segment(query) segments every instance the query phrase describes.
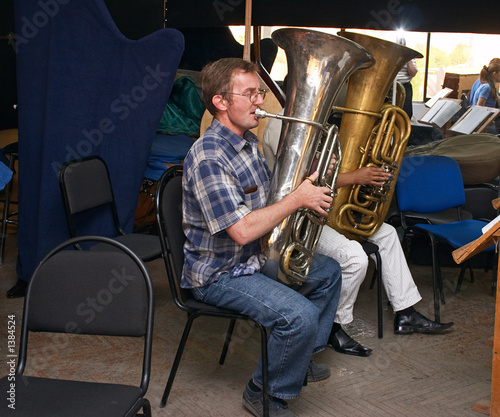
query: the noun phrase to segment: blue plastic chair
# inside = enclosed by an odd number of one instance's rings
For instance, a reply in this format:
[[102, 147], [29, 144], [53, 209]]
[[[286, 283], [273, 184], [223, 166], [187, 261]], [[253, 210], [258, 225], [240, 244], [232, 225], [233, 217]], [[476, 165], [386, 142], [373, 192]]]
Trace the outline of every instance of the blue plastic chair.
[[[452, 208], [459, 208], [465, 204], [465, 194], [462, 176], [459, 165], [454, 159], [442, 156], [425, 155], [407, 157], [403, 159], [396, 187], [396, 194], [397, 202], [401, 215], [401, 223], [405, 233], [405, 239], [411, 234], [423, 234], [429, 237], [432, 249], [435, 320], [440, 322], [440, 300], [445, 303], [441, 273], [438, 259], [437, 248], [438, 243], [443, 242], [455, 249], [463, 246], [478, 238], [482, 235], [482, 228], [488, 223], [483, 221], [470, 219], [438, 224], [433, 224], [429, 221], [410, 224], [405, 213], [410, 211], [422, 214], [421, 218], [426, 219], [425, 214], [438, 212]], [[460, 283], [467, 265], [463, 265], [458, 282]], [[489, 251], [494, 250], [494, 245], [484, 250]], [[472, 279], [472, 269], [469, 264]]]

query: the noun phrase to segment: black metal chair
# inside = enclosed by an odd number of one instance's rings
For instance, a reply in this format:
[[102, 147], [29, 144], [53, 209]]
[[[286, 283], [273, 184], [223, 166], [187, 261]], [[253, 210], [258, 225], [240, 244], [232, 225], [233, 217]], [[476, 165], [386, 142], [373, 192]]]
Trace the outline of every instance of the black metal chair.
[[[161, 401], [160, 407], [165, 407], [192, 325], [195, 319], [201, 316], [221, 317], [230, 319], [230, 324], [219, 361], [220, 365], [224, 363], [235, 324], [237, 319], [254, 321], [247, 316], [234, 311], [206, 304], [198, 301], [193, 298], [189, 290], [181, 288], [180, 283], [184, 260], [183, 246], [185, 241], [185, 237], [182, 227], [182, 175], [182, 167], [174, 166], [167, 170], [160, 179], [157, 187], [156, 202], [157, 217], [160, 233], [160, 238], [163, 250], [163, 257], [172, 295], [175, 303], [181, 310], [186, 312], [188, 317]], [[267, 331], [265, 327], [256, 322], [261, 332], [261, 358], [263, 381], [264, 415], [268, 416], [267, 349]]]
[[[62, 166], [59, 173], [59, 181], [65, 207], [66, 218], [71, 238], [79, 235], [102, 234], [101, 230], [93, 230], [92, 221], [97, 215], [106, 216], [110, 219], [110, 229], [114, 235], [113, 238], [128, 247], [145, 262], [159, 258], [162, 254], [161, 244], [158, 236], [144, 233], [126, 233], [122, 230], [119, 220], [108, 169], [104, 160], [96, 155], [66, 162]], [[92, 249], [101, 250], [102, 245], [96, 245]]]
[[[14, 378], [10, 374], [0, 380], [0, 388], [4, 394], [10, 392], [13, 383], [15, 395], [6, 394], [13, 399], [2, 406], [14, 403], [15, 409], [8, 409], [3, 413], [14, 416], [131, 417], [142, 411], [144, 416], [151, 416], [151, 408], [148, 400], [144, 397], [148, 388], [150, 376], [153, 321], [153, 290], [151, 280], [143, 263], [131, 250], [115, 240], [103, 237], [87, 236], [68, 240], [51, 250], [38, 265], [32, 275], [25, 300], [17, 366]], [[143, 348], [137, 350], [137, 355], [142, 355], [142, 371], [137, 370], [137, 376], [131, 384], [122, 383], [128, 375], [118, 375], [113, 368], [101, 378], [104, 382], [73, 380], [74, 375], [81, 366], [89, 361], [88, 355], [96, 348], [82, 335], [109, 336], [107, 357], [111, 363], [114, 354], [117, 361], [123, 361], [123, 352], [110, 342], [117, 337], [126, 341], [137, 338], [144, 339]], [[64, 379], [49, 378], [42, 376], [39, 368], [30, 369], [31, 364], [47, 361], [46, 351], [59, 348], [54, 342], [62, 332], [78, 339], [70, 343], [78, 353], [71, 362], [64, 360], [58, 368], [60, 373], [68, 376]], [[47, 337], [44, 348], [28, 348], [28, 335], [34, 332], [53, 333], [54, 337]], [[73, 246], [84, 242], [95, 242], [111, 246], [115, 249], [109, 252], [75, 250]], [[99, 300], [99, 294], [106, 299], [105, 305], [99, 305], [101, 309], [93, 309], [84, 302], [90, 298]], [[56, 365], [58, 355], [53, 355], [52, 367]], [[14, 326], [15, 319], [8, 317], [9, 325]], [[85, 343], [78, 343], [80, 337], [84, 337]]]

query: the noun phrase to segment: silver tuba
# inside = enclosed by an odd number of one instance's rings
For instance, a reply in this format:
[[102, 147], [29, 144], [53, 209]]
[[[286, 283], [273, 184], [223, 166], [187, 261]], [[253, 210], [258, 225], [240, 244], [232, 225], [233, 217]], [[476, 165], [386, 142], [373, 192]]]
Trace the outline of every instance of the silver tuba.
[[[267, 201], [267, 206], [276, 203], [290, 193], [309, 175], [314, 163], [319, 165], [313, 169], [321, 172], [317, 185], [329, 186], [333, 196], [340, 160], [340, 146], [336, 126], [327, 126], [326, 124], [336, 97], [345, 81], [355, 70], [373, 65], [374, 59], [364, 48], [353, 42], [341, 37], [320, 32], [301, 29], [288, 28], [275, 31], [272, 35], [273, 41], [286, 52], [288, 69], [284, 116], [270, 115], [264, 111], [256, 112], [257, 117], [276, 117], [283, 120], [276, 161]], [[262, 238], [262, 250], [267, 259], [265, 273], [289, 285], [301, 284], [306, 279], [322, 228], [327, 223], [327, 218], [307, 209], [301, 209], [284, 220], [268, 234]], [[333, 152], [337, 154], [337, 170], [327, 179], [327, 172]]]

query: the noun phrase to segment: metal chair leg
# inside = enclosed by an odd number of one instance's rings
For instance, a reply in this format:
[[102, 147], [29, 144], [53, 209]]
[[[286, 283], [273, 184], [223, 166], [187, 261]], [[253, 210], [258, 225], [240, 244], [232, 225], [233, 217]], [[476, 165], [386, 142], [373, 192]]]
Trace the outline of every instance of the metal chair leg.
[[186, 323], [181, 340], [179, 344], [177, 352], [170, 372], [169, 378], [166, 385], [160, 404], [160, 408], [164, 408], [165, 406], [170, 392], [175, 378], [176, 373], [178, 369], [183, 352], [186, 343], [189, 335], [192, 324], [197, 315], [192, 314], [188, 316], [188, 320]]
[[362, 243], [363, 250], [364, 250], [367, 256], [374, 255], [376, 264], [374, 273], [369, 288], [372, 289], [376, 280], [377, 283], [377, 301], [378, 323], [378, 338], [383, 338], [383, 321], [382, 302], [383, 304], [382, 295], [382, 262], [379, 250], [379, 247], [375, 244], [367, 241]]
[[383, 316], [382, 305], [383, 301], [382, 296], [382, 262], [379, 251], [375, 252], [376, 259], [376, 263], [377, 263], [376, 267], [377, 281], [377, 292], [378, 314], [378, 337], [379, 339], [383, 338]]
[[262, 325], [258, 324], [261, 332], [261, 363], [262, 367], [263, 403], [263, 417], [269, 417], [269, 403], [268, 380], [268, 363], [267, 340], [267, 333], [266, 328]]
[[219, 360], [219, 364], [222, 365], [224, 364], [227, 353], [232, 336], [234, 329], [236, 321], [236, 319], [231, 319], [229, 327], [226, 336], [222, 352]]
[[433, 235], [429, 234], [429, 237], [431, 241], [432, 252], [433, 274], [434, 301], [435, 321], [439, 323], [440, 321], [440, 299], [443, 296], [442, 291], [442, 287], [441, 283], [438, 259], [437, 249], [437, 245], [435, 239]]

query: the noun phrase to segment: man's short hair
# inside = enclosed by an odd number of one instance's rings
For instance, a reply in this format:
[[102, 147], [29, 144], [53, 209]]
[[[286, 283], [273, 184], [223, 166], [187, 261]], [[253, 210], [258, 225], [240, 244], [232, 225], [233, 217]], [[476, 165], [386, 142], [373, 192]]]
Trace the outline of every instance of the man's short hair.
[[[225, 92], [230, 92], [232, 89], [232, 75], [239, 72], [246, 73], [253, 73], [258, 74], [258, 68], [256, 64], [240, 58], [223, 58], [219, 60], [208, 64], [201, 70], [201, 97], [205, 106], [212, 115], [216, 115], [217, 109], [212, 102], [212, 97]], [[229, 96], [227, 100], [231, 100]]]

